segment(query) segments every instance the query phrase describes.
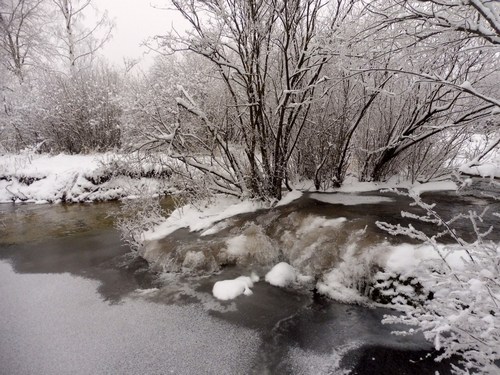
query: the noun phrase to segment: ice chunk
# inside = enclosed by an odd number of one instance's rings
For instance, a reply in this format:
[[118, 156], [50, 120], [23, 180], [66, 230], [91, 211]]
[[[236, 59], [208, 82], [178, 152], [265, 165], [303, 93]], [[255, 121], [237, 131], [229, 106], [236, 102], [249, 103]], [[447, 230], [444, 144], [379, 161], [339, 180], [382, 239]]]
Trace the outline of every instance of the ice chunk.
[[238, 236], [230, 239], [226, 241], [227, 248], [227, 252], [230, 256], [235, 257], [240, 257], [245, 255], [249, 252], [248, 251], [246, 247], [247, 237], [244, 235], [240, 235]]

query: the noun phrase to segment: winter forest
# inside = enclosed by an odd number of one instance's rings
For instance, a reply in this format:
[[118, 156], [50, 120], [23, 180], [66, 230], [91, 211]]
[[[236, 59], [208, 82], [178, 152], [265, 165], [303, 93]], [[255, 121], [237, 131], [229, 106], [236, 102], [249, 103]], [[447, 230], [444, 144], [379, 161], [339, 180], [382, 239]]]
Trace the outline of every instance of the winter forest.
[[[419, 334], [432, 345], [435, 364], [447, 362], [447, 369], [430, 367], [419, 373], [498, 374], [500, 370], [500, 239], [498, 235], [500, 159], [500, 2], [495, 0], [175, 0], [152, 4], [156, 12], [174, 12], [180, 21], [143, 41], [153, 58], [147, 67], [130, 58], [119, 64], [105, 60], [102, 51], [115, 34], [114, 22], [98, 0], [0, 0], [0, 202], [13, 204], [52, 203], [121, 202], [112, 216], [125, 244], [157, 274], [212, 278], [208, 296], [225, 308], [231, 303], [244, 303], [263, 281], [276, 287], [313, 291], [340, 303], [393, 309], [381, 318], [399, 338]], [[453, 194], [475, 198], [442, 198], [447, 211], [440, 211], [440, 203], [425, 198], [424, 192], [453, 189]], [[331, 357], [325, 373], [350, 373]], [[323, 373], [315, 370], [289, 371], [277, 366], [267, 373]], [[400, 205], [384, 217], [378, 205]], [[10, 227], [9, 216], [0, 217], [0, 230]], [[322, 213], [311, 201], [323, 203], [330, 214]], [[230, 373], [266, 373], [255, 368]], [[142, 289], [161, 295], [162, 287]]]

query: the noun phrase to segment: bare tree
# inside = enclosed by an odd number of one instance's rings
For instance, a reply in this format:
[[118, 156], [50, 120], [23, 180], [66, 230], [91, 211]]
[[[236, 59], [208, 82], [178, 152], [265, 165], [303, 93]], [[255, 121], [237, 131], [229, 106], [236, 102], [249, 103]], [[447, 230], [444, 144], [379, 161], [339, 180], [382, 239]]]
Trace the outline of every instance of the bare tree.
[[[261, 0], [215, 1], [194, 1], [174, 0], [173, 5], [192, 26], [187, 36], [174, 33], [158, 38], [161, 47], [167, 52], [190, 51], [203, 57], [214, 66], [225, 87], [227, 100], [224, 104], [225, 120], [243, 145], [244, 159], [231, 147], [229, 134], [211, 120], [186, 90], [178, 100], [179, 109], [198, 118], [205, 127], [213, 140], [208, 151], [212, 155], [222, 155], [230, 176], [223, 176], [243, 195], [274, 198], [280, 199], [282, 186], [286, 180], [288, 166], [310, 113], [317, 89], [325, 80], [322, 72], [331, 55], [325, 47], [325, 40], [333, 38], [335, 28], [352, 8], [352, 2], [337, 1], [332, 13], [322, 0], [266, 1]], [[208, 173], [215, 171], [212, 167], [194, 160], [184, 154], [175, 155], [187, 163]], [[172, 134], [182, 134], [182, 123], [172, 126]], [[179, 137], [173, 137], [173, 146]]]
[[110, 39], [113, 25], [109, 19], [106, 12], [98, 16], [95, 24], [90, 27], [84, 27], [81, 22], [84, 17], [85, 13], [91, 10], [93, 6], [93, 0], [52, 0], [64, 21], [64, 31], [58, 34], [61, 43], [58, 47], [58, 53], [67, 63], [71, 72], [75, 72], [80, 64], [89, 66], [93, 60], [97, 51]]
[[17, 77], [20, 82], [24, 81], [26, 67], [34, 64], [39, 57], [46, 42], [46, 36], [44, 30], [44, 26], [47, 22], [46, 11], [44, 8], [45, 0], [2, 0], [0, 3], [0, 50], [3, 55], [2, 62], [7, 68], [11, 72]]
[[[452, 0], [448, 1], [432, 0], [400, 0], [376, 1], [366, 3], [366, 8], [377, 17], [360, 36], [375, 35], [375, 39], [386, 47], [373, 55], [376, 60], [377, 55], [396, 54], [410, 60], [418, 55], [431, 57], [443, 55], [451, 50], [455, 53], [450, 57], [458, 61], [473, 60], [481, 66], [483, 75], [498, 72], [498, 54], [500, 50], [500, 5], [499, 1], [479, 0]], [[436, 74], [431, 63], [428, 69], [412, 69], [406, 66], [388, 67], [412, 75], [426, 82], [439, 83], [457, 91], [472, 95], [500, 109], [500, 93], [497, 85], [474, 87], [464, 76], [461, 81], [447, 79], [446, 74]], [[483, 64], [490, 59], [489, 67]], [[405, 33], [400, 33], [402, 28]]]
[[396, 23], [410, 23], [416, 27], [411, 30], [417, 38], [424, 39], [429, 38], [438, 33], [449, 33], [455, 38], [482, 39], [493, 45], [500, 45], [500, 5], [497, 1], [485, 0], [450, 0], [446, 1], [438, 0], [391, 0], [389, 1], [376, 1], [367, 3], [368, 9], [383, 16], [385, 25]]
[[[357, 136], [359, 141], [356, 153], [362, 179], [379, 180], [395, 172], [410, 155], [425, 156], [420, 167], [413, 166], [412, 171], [419, 171], [432, 152], [442, 152], [429, 146], [429, 141], [440, 135], [439, 142], [444, 150], [454, 150], [467, 133], [466, 128], [478, 129], [477, 125], [482, 123], [491, 128], [497, 127], [500, 110], [500, 88], [497, 83], [499, 75], [498, 64], [498, 24], [500, 7], [498, 2], [479, 0], [462, 1], [414, 0], [397, 0], [377, 1], [364, 2], [363, 11], [360, 15], [360, 26], [351, 38], [352, 44], [365, 46], [364, 62], [348, 68], [352, 76], [376, 72], [388, 72], [394, 77], [384, 89], [388, 93], [373, 105], [369, 114], [370, 121]], [[451, 137], [453, 133], [460, 136], [456, 143]], [[438, 159], [446, 161], [441, 155]]]

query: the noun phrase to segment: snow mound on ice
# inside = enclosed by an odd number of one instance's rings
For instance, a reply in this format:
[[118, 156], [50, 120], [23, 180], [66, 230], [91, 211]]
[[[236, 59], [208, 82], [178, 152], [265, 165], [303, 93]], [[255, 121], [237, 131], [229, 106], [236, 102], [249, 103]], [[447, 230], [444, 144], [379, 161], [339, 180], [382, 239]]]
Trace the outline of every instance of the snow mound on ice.
[[212, 292], [215, 297], [220, 300], [230, 300], [234, 299], [240, 295], [243, 294], [248, 296], [253, 294], [250, 288], [253, 288], [254, 282], [258, 282], [259, 278], [256, 274], [252, 273], [250, 277], [246, 276], [241, 276], [231, 280], [227, 280], [219, 281], [214, 284]]
[[282, 262], [277, 264], [267, 273], [265, 277], [265, 281], [274, 286], [285, 287], [291, 284], [296, 281], [298, 274], [294, 267], [285, 262]]
[[455, 270], [460, 271], [464, 266], [465, 262], [468, 258], [467, 252], [462, 248], [455, 246], [439, 244], [434, 247], [431, 245], [414, 245], [405, 243], [388, 248], [388, 255], [386, 261], [383, 265], [386, 270], [406, 276], [417, 276], [415, 273], [421, 263], [425, 261], [440, 259], [440, 253], [446, 260], [447, 264]]

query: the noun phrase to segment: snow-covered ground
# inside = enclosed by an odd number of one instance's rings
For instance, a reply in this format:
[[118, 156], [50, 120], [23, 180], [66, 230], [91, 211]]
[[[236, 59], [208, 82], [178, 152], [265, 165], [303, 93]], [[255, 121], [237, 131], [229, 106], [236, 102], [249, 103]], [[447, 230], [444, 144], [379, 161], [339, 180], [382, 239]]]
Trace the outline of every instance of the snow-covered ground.
[[[154, 176], [165, 175], [167, 166], [172, 160], [140, 161], [137, 155], [102, 154], [74, 155], [61, 154], [57, 155], [21, 153], [0, 155], [0, 202], [28, 202], [41, 203], [65, 201], [70, 202], [80, 202], [110, 200], [137, 196], [146, 192], [151, 195], [162, 194], [172, 189], [164, 180]], [[367, 182], [358, 182], [351, 178], [340, 188], [330, 191], [341, 193], [352, 193], [374, 191], [389, 188], [401, 188], [412, 189], [419, 194], [426, 191], [449, 190], [456, 189], [456, 185], [450, 181], [433, 182], [424, 184], [403, 182], [393, 179], [383, 183]], [[296, 190], [289, 193], [279, 202], [275, 202], [276, 207], [285, 205], [299, 198], [303, 191], [312, 191], [312, 183], [306, 181], [296, 184]], [[493, 172], [500, 173], [499, 168], [488, 164], [472, 167], [477, 174], [489, 175]], [[343, 204], [361, 204], [364, 202], [351, 202], [349, 198]], [[343, 198], [339, 194], [338, 199]]]
[[[345, 194], [355, 193], [377, 192], [381, 190], [398, 188], [401, 189], [413, 190], [415, 193], [420, 194], [426, 192], [456, 190], [457, 186], [453, 181], [449, 180], [435, 181], [424, 183], [404, 181], [396, 177], [390, 179], [384, 182], [359, 182], [355, 177], [347, 177], [342, 186], [338, 188], [331, 188], [326, 190], [325, 192], [347, 193]], [[295, 187], [298, 189], [306, 191], [316, 191], [313, 181], [302, 181], [297, 183]], [[359, 201], [351, 204], [359, 204], [372, 203]]]
[[207, 235], [217, 233], [222, 227], [213, 224], [239, 214], [253, 212], [266, 207], [264, 203], [257, 201], [252, 201], [248, 200], [242, 201], [234, 197], [222, 195], [219, 195], [210, 201], [200, 202], [196, 204], [188, 204], [173, 211], [167, 219], [153, 230], [146, 232], [144, 236], [146, 241], [151, 241], [160, 239], [168, 235], [181, 228], [187, 228], [191, 231], [204, 231], [201, 235]]
[[168, 188], [162, 180], [153, 176], [162, 172], [161, 166], [150, 163], [143, 163], [139, 170], [130, 161], [119, 155], [113, 154], [70, 155], [63, 154], [55, 155], [23, 153], [25, 154], [9, 154], [0, 156], [0, 203], [9, 202], [28, 202], [41, 203], [65, 201], [70, 202], [103, 201], [135, 196], [147, 192], [151, 194], [163, 194]]

